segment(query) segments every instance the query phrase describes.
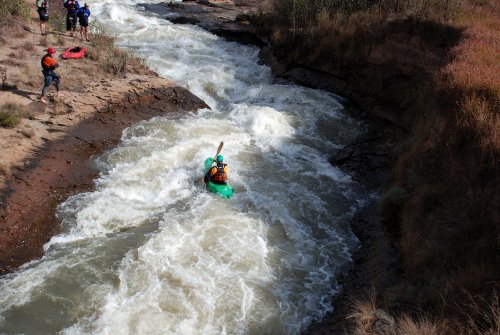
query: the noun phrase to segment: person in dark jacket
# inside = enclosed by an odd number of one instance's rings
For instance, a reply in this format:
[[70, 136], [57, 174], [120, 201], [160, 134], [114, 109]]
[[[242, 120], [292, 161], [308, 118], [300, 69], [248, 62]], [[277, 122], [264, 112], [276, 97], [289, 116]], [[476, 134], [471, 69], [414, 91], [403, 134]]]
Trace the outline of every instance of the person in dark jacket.
[[40, 101], [46, 104], [45, 96], [51, 84], [54, 83], [56, 87], [57, 92], [57, 96], [61, 96], [63, 95], [60, 91], [60, 76], [54, 71], [59, 65], [56, 60], [53, 56], [56, 52], [56, 50], [52, 48], [48, 48], [47, 54], [43, 56], [41, 61], [42, 71], [44, 75], [44, 86], [42, 90]]
[[48, 10], [48, 0], [37, 0], [36, 2], [37, 10], [40, 20], [40, 28], [41, 34], [42, 36], [46, 35], [46, 23], [49, 19]]
[[70, 32], [70, 36], [74, 36], [76, 29], [77, 20], [78, 12], [80, 8], [78, 1], [74, 0], [66, 0], [63, 7], [67, 8], [66, 26], [66, 30]]
[[78, 16], [80, 27], [80, 36], [82, 40], [85, 35], [85, 40], [89, 42], [88, 33], [88, 29], [90, 13], [89, 6], [86, 2], [83, 8], [81, 8], [78, 12]]

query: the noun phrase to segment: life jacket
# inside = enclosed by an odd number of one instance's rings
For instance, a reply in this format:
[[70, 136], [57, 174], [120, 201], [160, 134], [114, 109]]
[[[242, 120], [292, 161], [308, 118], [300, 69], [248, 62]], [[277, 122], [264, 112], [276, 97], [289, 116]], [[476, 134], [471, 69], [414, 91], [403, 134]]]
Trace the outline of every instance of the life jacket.
[[55, 69], [57, 66], [57, 61], [52, 57], [48, 54], [47, 54], [42, 58], [41, 63], [42, 69], [47, 71], [48, 70], [55, 70]]
[[225, 182], [227, 179], [227, 174], [225, 171], [226, 166], [227, 168], [227, 164], [221, 163], [217, 163], [217, 165], [213, 167], [212, 166], [211, 175], [211, 180], [215, 182]]

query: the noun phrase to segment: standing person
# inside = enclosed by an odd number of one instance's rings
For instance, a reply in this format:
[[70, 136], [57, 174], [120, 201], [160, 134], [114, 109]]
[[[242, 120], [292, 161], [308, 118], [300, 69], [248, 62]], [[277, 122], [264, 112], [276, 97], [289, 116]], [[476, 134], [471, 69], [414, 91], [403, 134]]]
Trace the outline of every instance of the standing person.
[[44, 86], [42, 90], [40, 101], [46, 104], [45, 96], [51, 84], [54, 83], [56, 87], [57, 92], [57, 96], [61, 96], [64, 95], [60, 93], [60, 76], [54, 72], [59, 65], [56, 60], [53, 56], [56, 52], [56, 50], [52, 48], [48, 48], [47, 54], [43, 56], [41, 61], [42, 71], [44, 75]]
[[80, 8], [78, 1], [74, 0], [66, 0], [64, 4], [64, 7], [68, 9], [67, 10], [66, 27], [67, 31], [70, 31], [70, 37], [74, 36], [75, 30], [76, 32], [77, 16], [78, 12]]
[[80, 36], [83, 41], [83, 36], [85, 36], [86, 41], [89, 41], [88, 34], [88, 32], [89, 18], [91, 14], [89, 8], [89, 4], [85, 3], [83, 8], [80, 8], [78, 15], [80, 27]]
[[48, 10], [48, 0], [37, 0], [36, 2], [37, 10], [40, 20], [40, 27], [41, 35], [44, 36], [46, 35], [46, 23], [49, 19]]

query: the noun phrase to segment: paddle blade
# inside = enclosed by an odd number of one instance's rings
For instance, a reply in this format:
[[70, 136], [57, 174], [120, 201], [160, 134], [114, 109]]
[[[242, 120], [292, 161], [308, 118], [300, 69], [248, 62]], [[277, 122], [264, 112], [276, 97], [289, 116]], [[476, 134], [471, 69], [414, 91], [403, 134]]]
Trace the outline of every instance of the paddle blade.
[[224, 143], [223, 142], [222, 140], [217, 150], [217, 152], [215, 156], [219, 155], [219, 154], [221, 151]]
[[217, 152], [213, 159], [215, 161], [217, 156], [221, 151], [223, 146], [223, 142], [222, 140], [217, 150]]

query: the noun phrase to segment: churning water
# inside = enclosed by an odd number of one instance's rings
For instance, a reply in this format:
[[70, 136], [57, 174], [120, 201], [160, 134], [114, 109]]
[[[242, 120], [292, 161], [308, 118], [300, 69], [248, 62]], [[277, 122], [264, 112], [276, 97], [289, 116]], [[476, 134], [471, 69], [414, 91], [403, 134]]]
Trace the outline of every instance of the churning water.
[[[95, 191], [74, 196], [60, 206], [59, 214], [66, 232], [47, 242], [45, 256], [0, 279], [0, 333], [5, 334], [266, 334], [298, 334], [331, 309], [331, 299], [337, 289], [336, 278], [350, 259], [356, 240], [345, 222], [362, 203], [362, 192], [349, 176], [328, 164], [328, 153], [352, 140], [362, 126], [344, 114], [339, 98], [325, 92], [292, 85], [274, 84], [269, 68], [258, 64], [256, 48], [230, 43], [196, 27], [176, 25], [143, 11], [134, 1], [99, 0], [93, 3], [93, 12], [117, 37], [120, 44], [144, 58], [158, 73], [183, 85], [205, 101], [212, 108], [174, 117], [167, 115], [142, 122], [124, 131], [121, 144], [91, 162], [101, 171]], [[220, 141], [225, 143], [222, 153], [230, 168], [230, 182], [236, 191], [234, 198], [227, 200], [206, 192], [200, 182], [205, 157], [213, 156]]]

